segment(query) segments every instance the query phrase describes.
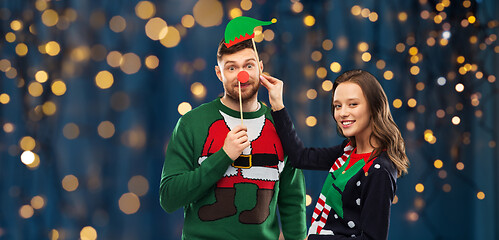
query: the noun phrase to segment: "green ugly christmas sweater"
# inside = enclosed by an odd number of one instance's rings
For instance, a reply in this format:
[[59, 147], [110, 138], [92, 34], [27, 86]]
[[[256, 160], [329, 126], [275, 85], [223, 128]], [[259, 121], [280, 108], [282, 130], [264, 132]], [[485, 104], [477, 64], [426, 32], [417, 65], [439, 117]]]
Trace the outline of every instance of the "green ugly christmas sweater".
[[240, 157], [233, 162], [222, 148], [227, 133], [234, 127], [241, 124], [240, 113], [227, 107], [218, 98], [190, 111], [180, 118], [174, 130], [167, 149], [160, 186], [160, 203], [164, 210], [171, 212], [184, 206], [184, 225], [182, 235], [182, 239], [278, 239], [280, 232], [276, 208], [279, 207], [279, 211], [283, 234], [286, 239], [304, 239], [306, 235], [305, 210], [305, 186], [302, 171], [289, 165], [274, 126], [270, 108], [260, 103], [261, 107], [256, 112], [244, 112], [244, 124], [248, 129], [248, 135], [251, 145], [243, 151]]

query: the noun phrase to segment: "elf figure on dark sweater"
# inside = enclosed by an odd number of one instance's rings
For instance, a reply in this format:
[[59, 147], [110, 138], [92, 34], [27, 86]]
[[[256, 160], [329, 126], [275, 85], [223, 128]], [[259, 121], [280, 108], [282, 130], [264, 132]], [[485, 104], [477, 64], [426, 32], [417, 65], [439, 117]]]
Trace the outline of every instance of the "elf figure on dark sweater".
[[[274, 185], [279, 179], [279, 175], [282, 171], [284, 166], [283, 151], [279, 139], [271, 122], [263, 115], [257, 118], [244, 120], [248, 130], [248, 135], [251, 145], [245, 149], [239, 158], [235, 160], [227, 170], [222, 178], [217, 182], [215, 192], [216, 203], [204, 206], [199, 209], [199, 218], [204, 221], [211, 221], [235, 215], [237, 211], [234, 201], [236, 193], [235, 185], [241, 183], [249, 183], [257, 185], [257, 201], [255, 207], [251, 210], [246, 210], [240, 213], [239, 220], [241, 223], [252, 224], [259, 224], [265, 221], [269, 214], [269, 208], [270, 202], [274, 193]], [[223, 119], [215, 122], [210, 126], [204, 146], [202, 156], [198, 161], [200, 165], [207, 157], [216, 152], [222, 147], [227, 133], [240, 122], [240, 119], [232, 117], [220, 111]]]

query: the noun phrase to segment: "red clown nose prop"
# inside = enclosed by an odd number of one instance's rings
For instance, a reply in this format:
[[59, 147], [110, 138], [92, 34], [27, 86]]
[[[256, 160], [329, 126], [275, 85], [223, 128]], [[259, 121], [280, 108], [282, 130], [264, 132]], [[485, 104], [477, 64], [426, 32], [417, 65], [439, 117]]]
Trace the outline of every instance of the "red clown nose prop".
[[237, 76], [237, 80], [242, 83], [245, 83], [249, 80], [249, 76], [248, 72], [244, 71], [240, 71], [242, 72], [239, 72]]

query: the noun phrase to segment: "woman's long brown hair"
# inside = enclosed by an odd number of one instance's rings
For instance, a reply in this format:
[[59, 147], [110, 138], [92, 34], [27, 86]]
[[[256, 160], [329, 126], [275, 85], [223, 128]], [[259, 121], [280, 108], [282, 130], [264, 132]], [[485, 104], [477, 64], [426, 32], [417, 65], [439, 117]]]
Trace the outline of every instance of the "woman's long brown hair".
[[[360, 86], [367, 101], [371, 115], [371, 123], [372, 132], [369, 141], [373, 138], [381, 145], [375, 148], [369, 159], [370, 160], [380, 155], [383, 150], [386, 150], [389, 158], [394, 164], [397, 170], [399, 178], [402, 174], [406, 174], [409, 166], [409, 161], [405, 153], [405, 144], [400, 132], [391, 114], [388, 101], [385, 93], [376, 78], [368, 72], [361, 70], [352, 70], [344, 73], [337, 78], [333, 85], [333, 99], [334, 97], [334, 93], [339, 84], [346, 82], [355, 83]], [[355, 148], [356, 144], [355, 137], [351, 136], [349, 139]], [[342, 131], [337, 123], [337, 129], [341, 136], [345, 136]], [[334, 117], [334, 107], [332, 107], [333, 119]]]

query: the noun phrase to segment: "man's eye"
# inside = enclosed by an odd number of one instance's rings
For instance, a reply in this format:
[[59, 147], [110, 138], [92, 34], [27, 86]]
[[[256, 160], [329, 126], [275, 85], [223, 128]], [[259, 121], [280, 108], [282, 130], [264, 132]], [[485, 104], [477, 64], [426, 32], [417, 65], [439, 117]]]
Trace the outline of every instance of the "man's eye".
[[251, 69], [252, 67], [253, 69], [253, 65], [249, 64], [251, 65], [247, 65], [247, 68]]
[[230, 67], [229, 66], [228, 70], [232, 71], [236, 69], [234, 67]]

